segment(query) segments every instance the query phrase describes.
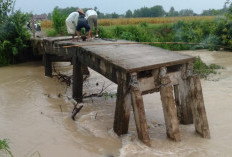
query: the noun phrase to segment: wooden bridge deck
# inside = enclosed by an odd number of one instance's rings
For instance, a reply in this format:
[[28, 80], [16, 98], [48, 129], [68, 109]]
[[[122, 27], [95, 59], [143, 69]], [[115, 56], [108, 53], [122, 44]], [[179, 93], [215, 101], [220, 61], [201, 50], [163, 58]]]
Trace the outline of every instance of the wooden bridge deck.
[[98, 72], [112, 81], [118, 84], [118, 88], [114, 124], [114, 130], [118, 135], [127, 134], [130, 115], [130, 108], [133, 107], [135, 121], [139, 139], [147, 145], [150, 145], [150, 140], [148, 132], [142, 95], [153, 92], [160, 92], [164, 114], [167, 132], [167, 136], [176, 141], [180, 141], [179, 126], [179, 122], [183, 124], [188, 124], [195, 123], [196, 132], [202, 136], [208, 138], [210, 137], [200, 82], [199, 77], [193, 74], [193, 63], [196, 58], [186, 55], [184, 55], [174, 52], [151, 46], [123, 40], [111, 41], [103, 40], [99, 39], [88, 42], [72, 42], [70, 37], [59, 37], [56, 38], [32, 39], [32, 44], [39, 54], [43, 54], [44, 58], [46, 76], [52, 76], [52, 71], [51, 62], [58, 61], [72, 61], [73, 65], [73, 97], [78, 101], [82, 101], [83, 78], [82, 67], [87, 66]]

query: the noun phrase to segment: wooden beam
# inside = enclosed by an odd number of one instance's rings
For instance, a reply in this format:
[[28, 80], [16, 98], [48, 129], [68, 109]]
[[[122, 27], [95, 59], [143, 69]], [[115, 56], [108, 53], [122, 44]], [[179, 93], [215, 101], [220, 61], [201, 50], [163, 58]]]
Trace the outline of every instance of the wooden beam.
[[195, 129], [198, 134], [199, 134], [204, 138], [210, 138], [210, 133], [207, 119], [206, 112], [204, 104], [203, 96], [202, 91], [202, 89], [199, 76], [195, 75], [194, 75], [189, 78], [190, 90], [191, 101], [190, 102], [193, 114], [193, 118], [195, 126]]

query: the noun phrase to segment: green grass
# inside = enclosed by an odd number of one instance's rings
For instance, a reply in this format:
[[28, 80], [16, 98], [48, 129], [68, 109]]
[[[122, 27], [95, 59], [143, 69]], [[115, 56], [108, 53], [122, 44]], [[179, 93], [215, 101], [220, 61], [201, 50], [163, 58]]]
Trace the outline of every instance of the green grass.
[[13, 157], [13, 155], [11, 151], [10, 150], [9, 145], [9, 141], [6, 139], [2, 139], [4, 140], [0, 140], [0, 152], [6, 152], [6, 154], [8, 154], [12, 157]]

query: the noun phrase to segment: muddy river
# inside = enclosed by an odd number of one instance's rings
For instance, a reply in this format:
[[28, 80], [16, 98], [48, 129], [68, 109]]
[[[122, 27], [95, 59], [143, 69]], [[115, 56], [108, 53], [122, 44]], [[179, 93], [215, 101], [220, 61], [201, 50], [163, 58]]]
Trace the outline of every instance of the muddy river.
[[[44, 76], [44, 70], [41, 62], [35, 62], [27, 63], [0, 68], [0, 139], [6, 138], [10, 141], [9, 145], [12, 152], [15, 157], [116, 157], [157, 157], [162, 156], [169, 157], [226, 157], [232, 156], [232, 60], [232, 53], [228, 52], [220, 52], [201, 50], [199, 51], [188, 51], [180, 52], [187, 54], [196, 56], [200, 55], [203, 60], [207, 63], [215, 63], [225, 68], [218, 70], [218, 74], [211, 75], [206, 79], [202, 80], [202, 85], [205, 104], [211, 135], [211, 139], [207, 140], [200, 137], [195, 133], [193, 125], [180, 125], [181, 138], [182, 142], [173, 142], [167, 138], [162, 108], [159, 93], [156, 93], [143, 96], [145, 105], [146, 114], [152, 146], [148, 148], [138, 140], [133, 116], [132, 114], [130, 120], [129, 133], [121, 137], [115, 135], [112, 128], [113, 124], [115, 104], [116, 99], [115, 94], [118, 86], [91, 70], [91, 76], [84, 82], [84, 91], [86, 94], [99, 93], [102, 89], [109, 94], [102, 97], [86, 98], [82, 104], [84, 106], [77, 116], [75, 122], [70, 118], [74, 102], [71, 98], [71, 88], [66, 85], [56, 78], [49, 78]], [[66, 63], [61, 64], [55, 63], [56, 69], [68, 74], [72, 72], [70, 64]], [[0, 153], [1, 156], [6, 154]]]

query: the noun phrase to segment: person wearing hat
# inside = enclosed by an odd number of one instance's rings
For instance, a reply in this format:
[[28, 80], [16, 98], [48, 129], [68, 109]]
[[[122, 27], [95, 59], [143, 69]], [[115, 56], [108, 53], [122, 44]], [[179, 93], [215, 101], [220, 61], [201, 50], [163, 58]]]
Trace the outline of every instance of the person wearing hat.
[[80, 32], [81, 34], [81, 29], [84, 28], [85, 28], [85, 33], [87, 36], [87, 40], [91, 39], [90, 38], [90, 26], [88, 24], [87, 20], [86, 20], [84, 11], [82, 9], [78, 9], [79, 16], [78, 20], [78, 24], [77, 24], [76, 28], [78, 39], [79, 40], [81, 39]]
[[74, 12], [73, 12], [67, 17], [65, 23], [66, 21], [67, 32], [72, 35], [72, 41], [74, 41], [75, 34], [77, 22], [78, 22], [79, 15], [78, 10]]
[[97, 16], [97, 12], [95, 10], [91, 9], [90, 9], [88, 10], [87, 10], [85, 14], [86, 16], [86, 18], [90, 27], [90, 32], [91, 38], [93, 35], [92, 34], [93, 26], [95, 29], [96, 36], [94, 36], [98, 38], [98, 24], [97, 20], [98, 20]]

